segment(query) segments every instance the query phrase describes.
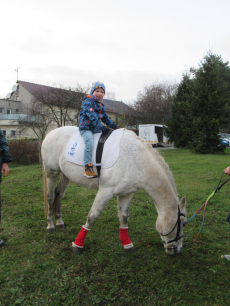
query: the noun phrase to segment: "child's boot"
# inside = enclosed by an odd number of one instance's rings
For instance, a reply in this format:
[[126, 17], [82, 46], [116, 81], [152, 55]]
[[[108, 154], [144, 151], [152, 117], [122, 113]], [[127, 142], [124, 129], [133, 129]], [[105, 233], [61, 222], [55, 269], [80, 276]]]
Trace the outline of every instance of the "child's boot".
[[86, 165], [85, 166], [85, 171], [84, 176], [88, 178], [96, 178], [99, 176], [95, 173], [94, 173], [93, 169], [92, 164], [88, 164]]

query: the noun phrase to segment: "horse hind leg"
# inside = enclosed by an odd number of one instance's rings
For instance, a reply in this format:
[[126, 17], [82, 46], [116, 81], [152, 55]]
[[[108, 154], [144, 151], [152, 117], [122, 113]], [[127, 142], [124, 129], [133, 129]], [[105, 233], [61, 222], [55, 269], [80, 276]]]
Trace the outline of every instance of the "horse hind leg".
[[53, 222], [53, 205], [55, 197], [55, 191], [56, 183], [59, 173], [60, 172], [54, 171], [50, 171], [52, 170], [47, 171], [46, 172], [44, 168], [44, 191], [45, 209], [47, 217], [48, 226], [47, 227], [47, 231], [48, 233], [52, 233], [56, 230], [55, 229]]
[[120, 196], [118, 196], [118, 203], [117, 205], [118, 209], [118, 213], [120, 224], [120, 239], [122, 244], [125, 251], [131, 252], [135, 251], [133, 244], [129, 238], [128, 233], [128, 227], [129, 211], [129, 207], [133, 194], [134, 193], [131, 193], [126, 195]]
[[68, 186], [70, 181], [69, 180], [63, 173], [61, 173], [60, 180], [55, 190], [55, 196], [53, 204], [53, 212], [55, 216], [56, 222], [56, 227], [58, 228], [62, 228], [64, 227], [64, 223], [62, 219], [61, 212], [61, 203], [63, 196], [64, 198], [65, 191]]

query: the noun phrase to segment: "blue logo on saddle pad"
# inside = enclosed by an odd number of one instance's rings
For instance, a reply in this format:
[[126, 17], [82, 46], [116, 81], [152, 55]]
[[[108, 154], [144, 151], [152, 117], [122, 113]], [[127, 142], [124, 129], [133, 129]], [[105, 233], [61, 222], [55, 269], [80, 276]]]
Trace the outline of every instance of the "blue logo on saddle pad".
[[68, 155], [73, 156], [75, 156], [75, 150], [77, 146], [77, 142], [73, 143], [73, 145], [71, 147], [69, 153], [68, 151]]

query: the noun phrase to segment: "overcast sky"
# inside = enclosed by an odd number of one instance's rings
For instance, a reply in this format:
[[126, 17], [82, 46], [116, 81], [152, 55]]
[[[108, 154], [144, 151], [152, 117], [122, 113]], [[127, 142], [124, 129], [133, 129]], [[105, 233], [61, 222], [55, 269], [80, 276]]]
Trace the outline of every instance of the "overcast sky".
[[143, 90], [144, 86], [153, 84], [156, 80], [173, 82], [181, 80], [182, 74], [191, 67], [197, 68], [200, 61], [209, 50], [221, 56], [225, 62], [230, 60], [230, 0], [100, 0], [41, 0], [37, 1], [25, 0], [8, 0], [1, 2], [0, 31], [1, 35], [0, 68], [0, 98], [4, 98], [18, 79], [15, 70], [19, 66], [19, 80], [51, 86], [55, 84], [74, 87], [78, 83], [85, 86], [95, 81], [102, 81], [105, 85], [107, 91], [114, 92], [117, 100], [131, 102], [136, 99], [138, 92]]

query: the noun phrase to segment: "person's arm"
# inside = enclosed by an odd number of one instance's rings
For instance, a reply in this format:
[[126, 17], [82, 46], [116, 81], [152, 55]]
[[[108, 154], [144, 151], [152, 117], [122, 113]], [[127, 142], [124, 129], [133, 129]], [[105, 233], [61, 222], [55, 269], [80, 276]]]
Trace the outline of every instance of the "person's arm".
[[2, 131], [0, 129], [0, 148], [1, 152], [0, 152], [3, 165], [5, 163], [7, 163], [12, 162], [12, 158], [10, 154], [8, 144], [6, 139]]
[[117, 127], [114, 122], [110, 119], [105, 111], [104, 105], [103, 108], [101, 120], [105, 125], [115, 129], [117, 129]]
[[224, 170], [224, 173], [230, 176], [230, 166], [228, 167]]

